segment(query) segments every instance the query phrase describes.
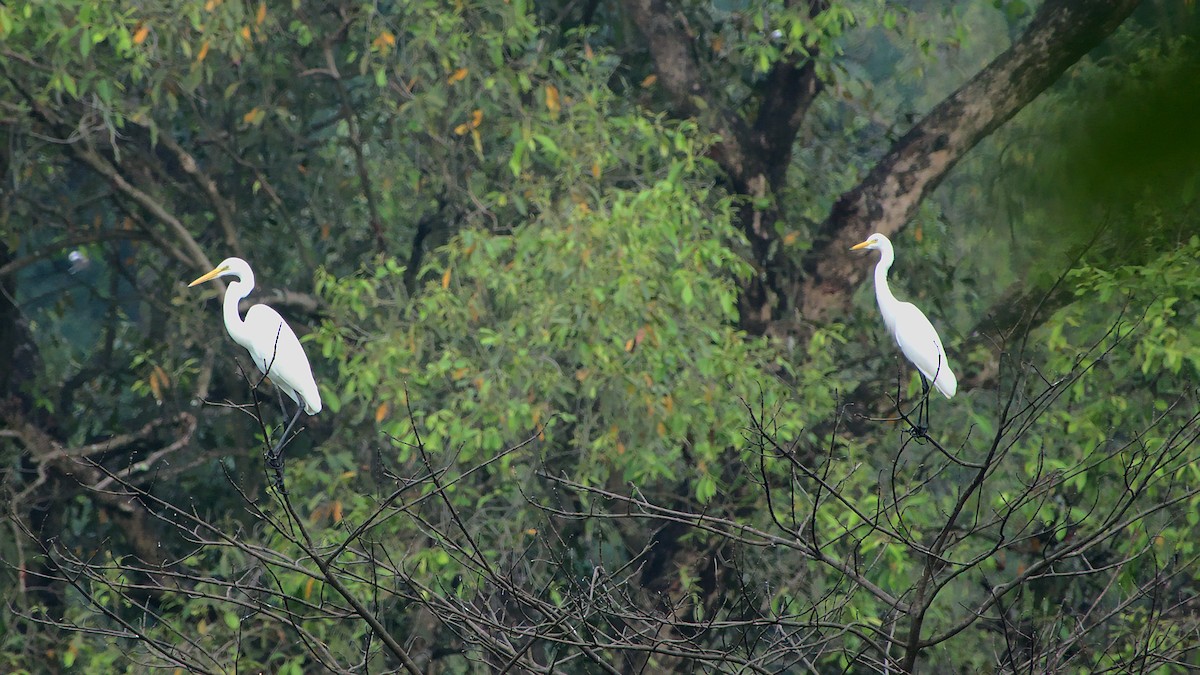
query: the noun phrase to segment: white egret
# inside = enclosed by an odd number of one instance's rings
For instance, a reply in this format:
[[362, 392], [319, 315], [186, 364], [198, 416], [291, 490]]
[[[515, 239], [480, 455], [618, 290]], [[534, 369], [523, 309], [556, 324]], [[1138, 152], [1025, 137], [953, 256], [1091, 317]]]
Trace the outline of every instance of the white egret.
[[254, 275], [248, 263], [241, 258], [231, 257], [224, 260], [214, 269], [191, 282], [190, 287], [221, 277], [231, 276], [237, 279], [228, 283], [223, 303], [224, 322], [230, 337], [249, 352], [255, 365], [265, 376], [269, 376], [276, 387], [299, 405], [296, 412], [285, 429], [279, 446], [273, 451], [274, 455], [303, 411], [310, 415], [317, 415], [322, 409], [321, 398], [307, 357], [296, 335], [276, 310], [261, 304], [254, 305], [247, 311], [245, 321], [240, 317], [238, 309], [239, 301], [249, 295], [255, 287]]
[[923, 388], [923, 400], [927, 413], [929, 381], [947, 398], [953, 397], [957, 389], [957, 380], [950, 367], [939, 335], [924, 313], [912, 303], [899, 301], [890, 291], [887, 274], [895, 259], [893, 245], [884, 234], [874, 233], [866, 240], [852, 247], [851, 250], [879, 250], [881, 255], [875, 269], [874, 282], [877, 301], [884, 323], [905, 356], [918, 370], [921, 375]]

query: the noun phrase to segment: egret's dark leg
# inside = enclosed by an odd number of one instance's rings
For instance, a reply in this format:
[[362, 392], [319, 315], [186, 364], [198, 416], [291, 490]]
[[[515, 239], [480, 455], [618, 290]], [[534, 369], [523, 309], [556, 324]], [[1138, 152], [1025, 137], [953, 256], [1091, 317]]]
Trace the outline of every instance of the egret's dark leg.
[[305, 408], [303, 402], [299, 403], [296, 411], [277, 442], [268, 452], [266, 457], [267, 465], [274, 471], [276, 479], [275, 482], [276, 488], [282, 491], [286, 491], [284, 485], [282, 450], [288, 438], [288, 436], [298, 421]]
[[929, 400], [930, 388], [928, 380], [923, 373], [919, 373], [922, 384], [922, 394], [917, 409], [918, 413], [917, 418], [917, 424], [913, 434], [923, 437], [928, 429], [929, 419]]
[[273, 387], [277, 393], [278, 402], [280, 407], [281, 412], [286, 418], [287, 414], [287, 410], [282, 390], [277, 386]]
[[268, 458], [278, 458], [290, 432], [294, 427], [304, 410], [303, 404], [300, 404], [289, 422], [285, 428], [277, 443], [272, 448]]

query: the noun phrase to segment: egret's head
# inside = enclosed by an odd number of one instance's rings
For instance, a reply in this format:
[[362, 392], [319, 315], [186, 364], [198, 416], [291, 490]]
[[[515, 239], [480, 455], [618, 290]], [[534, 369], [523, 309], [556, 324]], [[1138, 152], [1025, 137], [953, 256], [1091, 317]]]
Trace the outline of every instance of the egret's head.
[[886, 236], [880, 233], [874, 233], [864, 241], [851, 247], [851, 250], [860, 250], [864, 249], [871, 250], [877, 250], [883, 248], [889, 241]]
[[231, 257], [224, 260], [212, 270], [191, 282], [188, 287], [191, 287], [212, 280], [216, 278], [231, 275], [236, 276], [240, 279], [245, 279], [251, 274], [249, 266], [244, 260], [235, 257]]

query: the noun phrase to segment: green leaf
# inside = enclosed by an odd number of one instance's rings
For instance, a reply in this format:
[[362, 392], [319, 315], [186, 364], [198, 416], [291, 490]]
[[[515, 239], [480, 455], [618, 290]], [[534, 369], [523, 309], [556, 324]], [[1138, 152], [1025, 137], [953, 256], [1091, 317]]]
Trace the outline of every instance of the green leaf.
[[322, 386], [321, 391], [322, 400], [331, 413], [336, 414], [341, 410], [341, 401], [335, 392], [331, 389], [323, 387]]
[[712, 476], [706, 474], [700, 477], [696, 483], [695, 492], [697, 501], [703, 504], [708, 504], [716, 494], [717, 490], [716, 483]]

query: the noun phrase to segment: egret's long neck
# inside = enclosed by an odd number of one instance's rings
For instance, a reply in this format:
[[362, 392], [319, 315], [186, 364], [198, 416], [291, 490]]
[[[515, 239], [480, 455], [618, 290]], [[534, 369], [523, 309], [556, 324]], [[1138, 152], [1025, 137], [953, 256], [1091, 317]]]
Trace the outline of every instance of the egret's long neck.
[[233, 281], [228, 284], [223, 303], [223, 313], [225, 324], [230, 335], [237, 343], [249, 349], [252, 337], [239, 313], [238, 307], [240, 300], [249, 295], [254, 286], [253, 277], [249, 280], [241, 280]]
[[874, 284], [878, 303], [881, 309], [895, 305], [897, 300], [890, 290], [887, 275], [894, 261], [894, 250], [888, 246], [880, 249], [881, 256], [874, 272]]

